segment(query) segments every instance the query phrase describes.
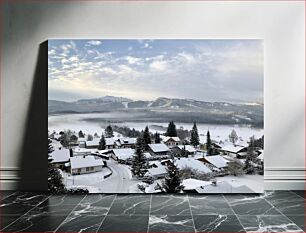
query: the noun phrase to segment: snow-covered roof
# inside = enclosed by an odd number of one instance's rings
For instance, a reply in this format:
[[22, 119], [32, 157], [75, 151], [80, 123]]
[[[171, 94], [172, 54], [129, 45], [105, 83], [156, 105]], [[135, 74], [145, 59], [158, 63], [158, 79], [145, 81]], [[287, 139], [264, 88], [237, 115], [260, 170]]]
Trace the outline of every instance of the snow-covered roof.
[[263, 161], [264, 159], [264, 151], [262, 150], [258, 150], [261, 152], [257, 157], [257, 159], [259, 159]]
[[151, 149], [153, 152], [167, 152], [171, 150], [166, 146], [166, 145], [162, 143], [157, 143], [159, 144], [148, 144], [148, 145]]
[[198, 160], [197, 160], [193, 158], [180, 158], [175, 161], [175, 165], [180, 169], [182, 169], [188, 167], [200, 171], [198, 172], [210, 173], [212, 172], [206, 165]]
[[124, 144], [135, 144], [137, 139], [135, 138], [120, 138], [118, 139], [120, 143], [121, 144], [123, 145]]
[[93, 138], [93, 140], [91, 141], [86, 141], [86, 146], [98, 146], [99, 144], [100, 139], [98, 138]]
[[54, 139], [58, 139], [56, 140], [60, 139], [62, 135], [60, 134], [55, 134], [53, 135]]
[[124, 148], [120, 149], [113, 149], [113, 151], [116, 157], [121, 160], [126, 160], [132, 158], [133, 158], [134, 153], [135, 153], [134, 149], [128, 148]]
[[144, 154], [145, 158], [147, 158], [147, 159], [152, 157], [150, 153], [146, 152]]
[[91, 153], [97, 151], [97, 149], [91, 149], [83, 148], [75, 147], [77, 148], [73, 148], [73, 151], [76, 153]]
[[78, 138], [78, 142], [85, 142], [87, 140], [84, 138]]
[[103, 166], [103, 160], [99, 158], [97, 158], [93, 156], [84, 156], [86, 157], [81, 156], [77, 156], [75, 157], [71, 157], [70, 160], [71, 169], [75, 169], [89, 167]]
[[236, 146], [232, 144], [229, 144], [221, 148], [221, 150], [230, 152], [235, 153], [237, 153], [246, 147], [238, 146], [238, 145]]
[[116, 140], [113, 138], [105, 138], [106, 146], [109, 146], [114, 145]]
[[248, 187], [244, 185], [236, 187], [232, 186], [231, 184], [226, 181], [221, 181], [216, 183], [218, 184], [216, 185], [207, 185], [196, 188], [196, 191], [199, 193], [254, 193], [254, 191]]
[[63, 149], [58, 149], [54, 150], [51, 154], [51, 158], [53, 159], [51, 163], [57, 163], [68, 162], [70, 157], [70, 154], [69, 149], [65, 149], [61, 148]]
[[205, 159], [210, 163], [216, 167], [219, 168], [223, 168], [228, 166], [227, 164], [229, 161], [223, 158], [223, 157], [219, 155], [215, 155], [213, 156], [206, 156]]
[[205, 181], [189, 178], [190, 179], [185, 179], [182, 181], [183, 187], [184, 185], [184, 190], [193, 190], [199, 187], [209, 185], [212, 183], [209, 181]]
[[147, 162], [149, 163], [149, 166], [154, 166], [152, 165], [159, 166], [163, 166], [160, 161], [154, 160], [156, 161], [151, 161]]
[[[185, 149], [187, 151], [191, 153], [197, 152], [196, 151], [196, 150], [193, 146], [189, 145], [185, 145]], [[184, 145], [178, 145], [177, 147], [182, 150], [183, 150], [184, 146]]]
[[180, 141], [179, 137], [172, 137], [164, 136], [163, 138], [162, 136], [162, 141], [165, 142], [170, 141], [168, 140], [172, 140], [176, 142], [180, 142]]
[[51, 138], [51, 142], [53, 149], [57, 149], [62, 148], [62, 146], [60, 142], [56, 140], [52, 139]]
[[164, 175], [168, 173], [166, 167], [164, 166], [160, 166], [156, 168], [152, 168], [148, 169], [147, 173], [145, 174], [148, 175], [156, 176], [159, 175]]

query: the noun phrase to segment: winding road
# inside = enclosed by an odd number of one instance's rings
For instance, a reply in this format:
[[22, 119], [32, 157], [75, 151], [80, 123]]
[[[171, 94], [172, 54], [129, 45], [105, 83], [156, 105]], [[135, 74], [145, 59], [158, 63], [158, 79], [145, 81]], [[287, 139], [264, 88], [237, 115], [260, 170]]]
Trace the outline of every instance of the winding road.
[[131, 172], [126, 166], [119, 164], [115, 161], [111, 159], [107, 161], [107, 165], [113, 172], [111, 176], [107, 178], [102, 182], [101, 183], [101, 187], [99, 187], [103, 192], [104, 193], [128, 193], [132, 192], [131, 187], [136, 185], [139, 181], [135, 179], [132, 178]]

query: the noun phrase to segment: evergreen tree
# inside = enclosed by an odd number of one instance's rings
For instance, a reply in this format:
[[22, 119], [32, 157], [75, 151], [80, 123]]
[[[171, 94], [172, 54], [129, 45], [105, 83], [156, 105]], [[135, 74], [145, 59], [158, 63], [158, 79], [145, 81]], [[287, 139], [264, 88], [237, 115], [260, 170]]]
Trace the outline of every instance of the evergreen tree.
[[238, 136], [235, 130], [233, 129], [229, 136], [229, 141], [231, 142], [235, 145], [238, 140]]
[[114, 137], [113, 129], [112, 129], [111, 125], [108, 125], [105, 129], [105, 137], [108, 138]]
[[197, 147], [198, 146], [200, 141], [199, 138], [197, 127], [195, 121], [192, 129], [191, 131], [191, 135], [190, 142], [194, 147]]
[[54, 150], [51, 143], [53, 142], [49, 139], [48, 140], [48, 192], [52, 194], [56, 194], [65, 193], [66, 191], [65, 185], [63, 184], [62, 180], [62, 176], [59, 170], [60, 169], [55, 168], [55, 166], [51, 163], [52, 161], [51, 154]]
[[250, 174], [254, 173], [254, 168], [252, 164], [251, 163], [255, 157], [255, 139], [253, 135], [250, 139], [251, 140], [247, 143], [249, 144], [247, 149], [247, 153], [245, 162], [243, 170], [244, 169], [246, 173], [246, 174]]
[[99, 142], [98, 150], [105, 150], [106, 148], [106, 143], [104, 135], [102, 134], [101, 138]]
[[156, 143], [161, 143], [161, 140], [160, 135], [157, 131], [154, 135], [155, 144]]
[[210, 155], [214, 154], [213, 153], [212, 142], [211, 141], [209, 129], [207, 133], [206, 144], [207, 154]]
[[93, 136], [90, 134], [88, 134], [87, 137], [87, 141], [93, 141]]
[[176, 126], [173, 121], [170, 121], [168, 125], [167, 131], [166, 132], [166, 136], [173, 137], [177, 137], [177, 133]]
[[260, 137], [262, 138], [256, 139], [254, 141], [254, 146], [259, 148], [264, 149], [264, 136]]
[[73, 142], [77, 142], [78, 139], [76, 135], [73, 134], [70, 138], [70, 141]]
[[148, 145], [149, 144], [151, 143], [151, 139], [149, 130], [148, 126], [146, 126], [144, 131], [143, 133], [143, 137], [145, 145], [145, 149], [147, 149]]
[[78, 134], [79, 136], [79, 138], [84, 138], [85, 137], [83, 132], [82, 131], [81, 129]]
[[147, 164], [146, 159], [144, 154], [145, 144], [143, 137], [139, 136], [137, 139], [135, 147], [135, 152], [132, 163], [132, 172], [135, 176], [140, 177], [142, 177], [146, 172], [148, 167]]
[[62, 132], [60, 139], [60, 143], [65, 147], [71, 148], [70, 147], [70, 145], [72, 133], [71, 130], [67, 130], [67, 131]]
[[228, 167], [227, 169], [230, 175], [238, 176], [243, 174], [243, 165], [241, 165], [240, 161], [236, 160], [234, 160], [229, 162], [228, 163]]
[[98, 138], [99, 137], [96, 131], [94, 134], [94, 137]]
[[178, 169], [173, 163], [169, 163], [168, 167], [167, 168], [168, 173], [166, 177], [165, 176], [165, 180], [163, 183], [163, 189], [168, 193], [177, 193], [181, 192], [184, 187], [180, 178], [179, 170]]

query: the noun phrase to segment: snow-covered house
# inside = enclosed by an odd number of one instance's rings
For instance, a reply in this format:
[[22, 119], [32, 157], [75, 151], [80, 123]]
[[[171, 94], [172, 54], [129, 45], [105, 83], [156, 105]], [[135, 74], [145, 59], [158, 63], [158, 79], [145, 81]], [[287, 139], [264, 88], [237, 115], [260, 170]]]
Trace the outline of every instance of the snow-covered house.
[[203, 162], [209, 167], [213, 170], [215, 168], [220, 169], [220, 170], [224, 169], [228, 167], [228, 163], [229, 161], [223, 158], [223, 157], [219, 155], [216, 155], [212, 156], [205, 156], [201, 158], [199, 158], [197, 159]]
[[51, 163], [55, 165], [55, 167], [62, 169], [66, 168], [65, 167], [65, 163], [69, 162], [70, 156], [72, 156], [72, 152], [68, 149], [60, 148], [59, 149], [55, 149], [52, 153], [51, 152], [50, 159], [52, 159]]
[[106, 149], [115, 149], [117, 147], [116, 142], [117, 141], [113, 138], [105, 138], [106, 145]]
[[172, 152], [173, 150], [175, 154], [182, 154], [185, 149], [185, 152], [187, 156], [190, 155], [195, 155], [197, 151], [193, 146], [189, 145], [177, 145], [179, 146], [175, 146], [171, 148]]
[[187, 192], [195, 192], [196, 188], [203, 186], [206, 186], [211, 184], [213, 182], [209, 181], [198, 180], [196, 179], [191, 178], [187, 179], [184, 179], [182, 182], [183, 187], [184, 185], [184, 191]]
[[157, 143], [159, 144], [148, 144], [149, 149], [149, 153], [153, 156], [164, 157], [168, 157], [169, 153], [170, 155], [170, 150], [166, 145], [162, 143]]
[[173, 163], [180, 169], [189, 168], [199, 171], [197, 172], [206, 173], [211, 173], [212, 171], [203, 163], [198, 160], [197, 160], [193, 158], [179, 158]]
[[224, 146], [220, 149], [218, 150], [221, 152], [225, 155], [227, 155], [238, 158], [242, 156], [246, 153], [247, 149], [247, 147], [246, 147], [230, 144]]
[[225, 181], [221, 181], [219, 182], [213, 182], [210, 184], [201, 186], [195, 189], [199, 193], [255, 193], [254, 191], [245, 185], [237, 186], [232, 186], [229, 182]]
[[75, 157], [71, 157], [70, 160], [70, 171], [72, 175], [78, 175], [83, 174], [96, 172], [101, 171], [104, 165], [104, 163], [102, 159], [95, 156], [77, 156]]
[[151, 178], [157, 179], [164, 178], [168, 173], [167, 168], [164, 166], [157, 166], [159, 167], [155, 167], [148, 169], [148, 170], [145, 175], [146, 176], [153, 177]]
[[[212, 148], [219, 150], [222, 148], [223, 144], [222, 142], [218, 142], [214, 140], [212, 140], [211, 145]], [[203, 145], [203, 149], [207, 150], [207, 144], [206, 141]]]
[[85, 147], [88, 149], [91, 149], [98, 148], [100, 140], [100, 138], [92, 138], [94, 139], [90, 141], [86, 141], [85, 143]]
[[53, 149], [57, 149], [55, 150], [62, 148], [63, 147], [61, 143], [58, 141], [54, 139], [50, 139], [51, 141], [51, 142]]
[[134, 138], [119, 138], [116, 143], [117, 143], [118, 147], [121, 148], [135, 148], [136, 140], [138, 139]]
[[180, 144], [181, 140], [180, 141], [179, 137], [171, 137], [165, 136], [161, 138], [163, 143], [170, 147], [176, 146]]
[[133, 156], [134, 156], [135, 150], [130, 148], [121, 148], [119, 149], [114, 149], [112, 150], [113, 152], [112, 156], [114, 160], [116, 160], [120, 162], [124, 162], [130, 160], [132, 160]]

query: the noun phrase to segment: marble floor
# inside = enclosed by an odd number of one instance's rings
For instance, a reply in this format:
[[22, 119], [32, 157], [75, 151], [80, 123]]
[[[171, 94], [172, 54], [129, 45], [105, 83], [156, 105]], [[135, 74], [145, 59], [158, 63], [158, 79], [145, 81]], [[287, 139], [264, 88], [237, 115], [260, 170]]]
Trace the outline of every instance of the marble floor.
[[0, 196], [0, 232], [7, 232], [271, 232], [304, 232], [305, 213], [304, 215], [305, 201], [304, 191], [268, 191], [263, 195], [163, 195], [74, 195], [58, 196], [39, 193], [1, 191]]

